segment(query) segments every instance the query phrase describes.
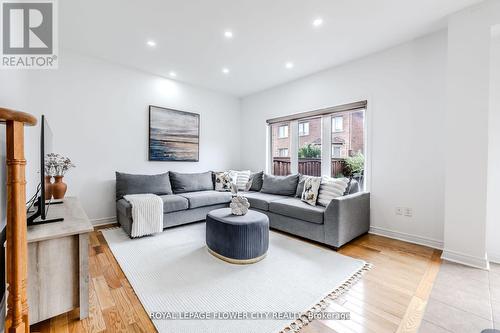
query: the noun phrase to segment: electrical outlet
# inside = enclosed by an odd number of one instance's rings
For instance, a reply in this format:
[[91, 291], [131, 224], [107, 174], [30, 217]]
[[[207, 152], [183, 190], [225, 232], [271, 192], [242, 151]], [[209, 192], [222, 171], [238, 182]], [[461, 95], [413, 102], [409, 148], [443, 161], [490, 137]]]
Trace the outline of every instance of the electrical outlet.
[[395, 212], [396, 215], [403, 215], [403, 208], [401, 207], [396, 207]]
[[404, 216], [408, 217], [412, 217], [413, 216], [413, 212], [412, 208], [404, 208]]

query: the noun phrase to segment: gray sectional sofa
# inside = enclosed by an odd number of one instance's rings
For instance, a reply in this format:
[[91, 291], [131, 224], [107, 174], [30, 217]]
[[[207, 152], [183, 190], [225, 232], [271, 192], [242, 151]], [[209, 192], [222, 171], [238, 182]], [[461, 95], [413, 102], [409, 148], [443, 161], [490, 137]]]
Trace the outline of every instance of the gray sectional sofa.
[[[265, 175], [266, 179], [262, 186], [262, 173], [253, 174], [253, 184], [249, 191], [241, 193], [249, 199], [251, 209], [264, 213], [269, 217], [270, 227], [288, 233], [305, 238], [336, 248], [369, 231], [370, 221], [370, 194], [366, 192], [360, 192], [356, 183], [351, 184], [349, 191], [344, 196], [332, 200], [327, 207], [309, 205], [302, 201], [296, 195], [296, 190], [291, 191], [273, 190], [280, 186], [275, 177]], [[127, 194], [154, 193], [160, 196], [164, 203], [164, 228], [205, 220], [207, 213], [212, 210], [228, 206], [231, 199], [231, 193], [215, 191], [212, 173], [186, 174], [170, 172], [160, 175], [131, 175], [116, 172], [116, 179], [117, 219], [122, 228], [130, 235], [132, 223], [131, 205], [122, 197]], [[300, 186], [297, 182], [293, 184], [288, 180], [288, 188]], [[276, 194], [272, 192], [288, 194]]]

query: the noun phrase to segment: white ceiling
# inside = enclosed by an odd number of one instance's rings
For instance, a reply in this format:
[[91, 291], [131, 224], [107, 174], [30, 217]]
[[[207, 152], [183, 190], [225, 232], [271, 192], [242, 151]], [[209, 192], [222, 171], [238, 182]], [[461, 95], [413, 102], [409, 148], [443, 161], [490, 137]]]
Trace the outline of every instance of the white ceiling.
[[[177, 73], [177, 80], [239, 96], [244, 96], [384, 49], [444, 27], [446, 23], [445, 16], [481, 0], [176, 0], [84, 0], [59, 0], [61, 46], [85, 54], [95, 56], [165, 77], [173, 70]], [[324, 22], [320, 28], [314, 28], [311, 21], [320, 16]], [[231, 40], [224, 39], [223, 33], [226, 29], [232, 30], [235, 37]], [[148, 39], [154, 40], [158, 46], [151, 48], [145, 44]], [[296, 67], [290, 70], [284, 66], [287, 61], [292, 61]], [[224, 75], [221, 71], [224, 66], [230, 69], [230, 75]]]

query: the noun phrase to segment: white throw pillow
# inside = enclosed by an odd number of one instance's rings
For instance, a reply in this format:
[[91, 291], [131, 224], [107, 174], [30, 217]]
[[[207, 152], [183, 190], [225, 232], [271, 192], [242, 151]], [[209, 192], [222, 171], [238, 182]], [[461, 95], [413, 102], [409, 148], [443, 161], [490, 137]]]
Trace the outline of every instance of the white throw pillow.
[[232, 182], [237, 186], [238, 190], [243, 190], [243, 192], [246, 188], [247, 183], [249, 182], [251, 171], [249, 170], [240, 171], [230, 170], [229, 172], [232, 178]]
[[228, 172], [219, 172], [221, 173], [216, 173], [215, 178], [215, 190], [218, 191], [229, 191], [231, 190], [232, 178], [230, 173]]
[[332, 199], [343, 196], [350, 181], [346, 178], [334, 178], [323, 176], [322, 179], [318, 197], [318, 204], [326, 207], [330, 203]]
[[306, 177], [304, 180], [304, 188], [301, 196], [301, 200], [312, 206], [316, 206], [320, 187], [322, 181], [320, 177]]

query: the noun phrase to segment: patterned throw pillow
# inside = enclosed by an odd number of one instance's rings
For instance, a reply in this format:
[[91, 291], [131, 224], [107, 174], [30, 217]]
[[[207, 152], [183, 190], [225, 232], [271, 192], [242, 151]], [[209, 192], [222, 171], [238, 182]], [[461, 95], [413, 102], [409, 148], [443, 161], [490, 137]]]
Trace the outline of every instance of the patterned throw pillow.
[[301, 200], [312, 206], [316, 206], [319, 191], [321, 183], [321, 178], [319, 177], [304, 177], [304, 184], [303, 191], [301, 196]]
[[334, 178], [323, 176], [318, 197], [318, 204], [322, 206], [328, 206], [332, 199], [343, 196], [350, 181], [346, 178]]
[[219, 172], [221, 173], [216, 173], [215, 178], [215, 190], [218, 191], [230, 191], [231, 189], [231, 185], [233, 180], [230, 173], [228, 172]]

